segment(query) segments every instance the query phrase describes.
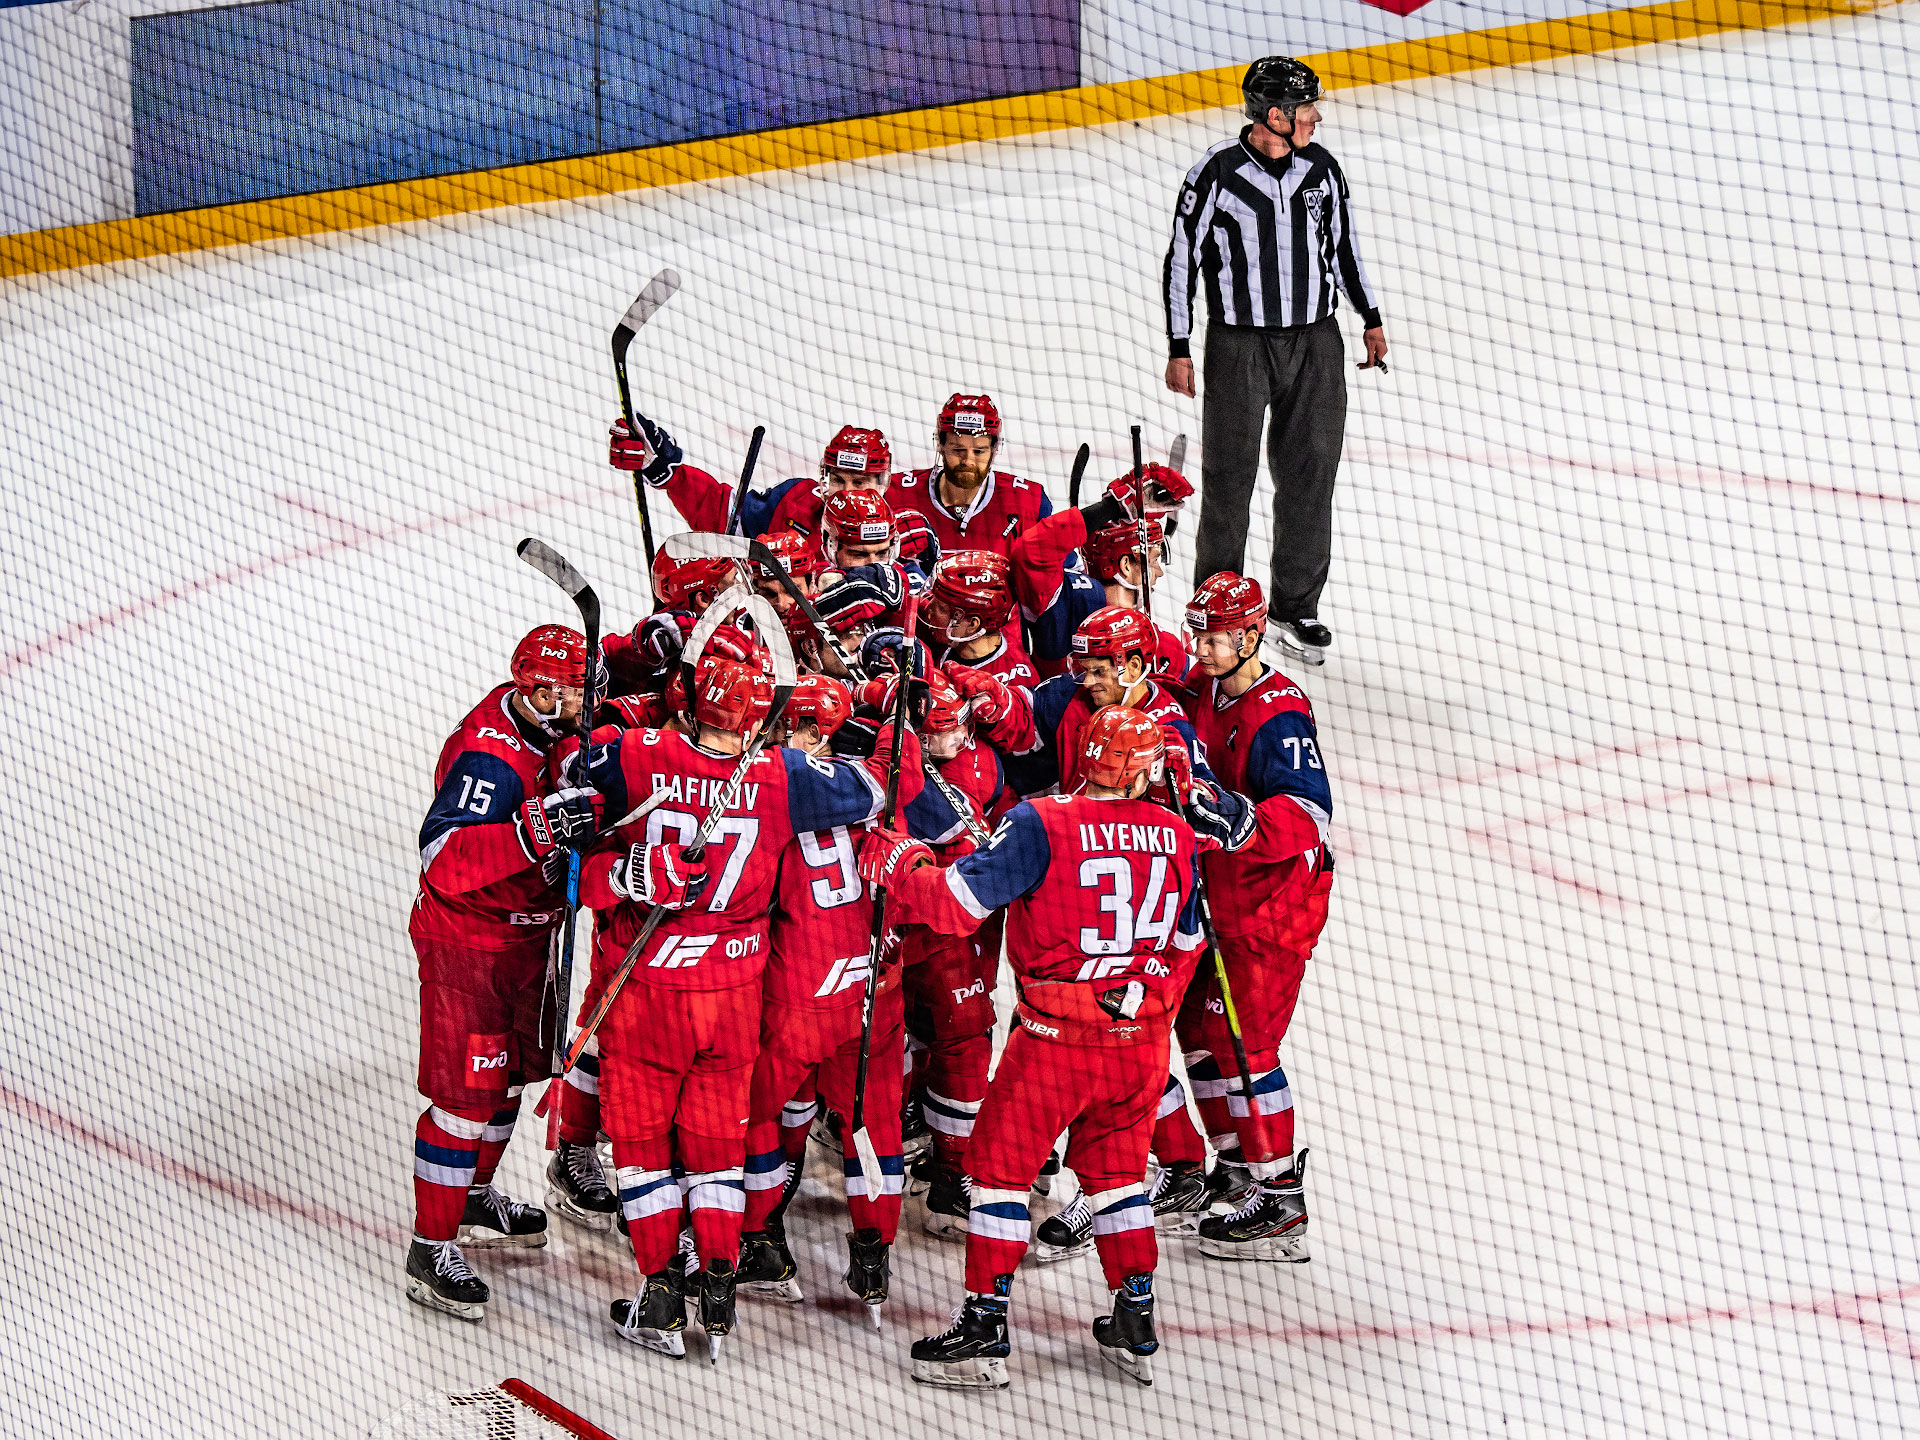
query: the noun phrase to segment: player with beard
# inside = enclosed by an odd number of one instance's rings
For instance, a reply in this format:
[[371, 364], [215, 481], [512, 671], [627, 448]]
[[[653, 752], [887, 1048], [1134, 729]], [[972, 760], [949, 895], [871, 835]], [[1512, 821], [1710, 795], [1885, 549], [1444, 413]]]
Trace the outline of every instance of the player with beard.
[[951, 395], [937, 418], [934, 437], [941, 464], [892, 476], [886, 495], [895, 512], [915, 511], [925, 516], [942, 552], [967, 548], [1008, 554], [1015, 539], [1052, 513], [1051, 503], [1040, 485], [996, 468], [1003, 427], [1000, 413], [988, 395]]

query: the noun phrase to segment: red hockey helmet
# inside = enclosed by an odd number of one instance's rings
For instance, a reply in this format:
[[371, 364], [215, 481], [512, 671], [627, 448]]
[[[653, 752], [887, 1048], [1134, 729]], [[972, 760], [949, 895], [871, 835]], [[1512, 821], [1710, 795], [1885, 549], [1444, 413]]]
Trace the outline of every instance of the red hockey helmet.
[[927, 711], [920, 728], [929, 735], [962, 729], [970, 718], [972, 703], [938, 667], [928, 669], [925, 678], [928, 689]]
[[994, 403], [988, 395], [954, 393], [939, 413], [936, 428], [936, 442], [950, 433], [986, 435], [997, 441], [1002, 435], [1002, 420]]
[[1127, 791], [1142, 773], [1156, 779], [1164, 760], [1164, 738], [1159, 724], [1137, 709], [1112, 704], [1096, 712], [1081, 732], [1078, 769], [1085, 782]]
[[[823, 567], [822, 559], [816, 547], [809, 543], [809, 538], [796, 530], [784, 528], [768, 532], [760, 538], [762, 542], [793, 578], [798, 579], [817, 574]], [[757, 564], [753, 567], [759, 580], [773, 582], [773, 576], [764, 565]]]
[[653, 580], [655, 592], [660, 608], [703, 611], [717, 595], [740, 579], [737, 561], [722, 557], [696, 557], [678, 562], [663, 552], [656, 556]]
[[852, 715], [853, 703], [851, 691], [844, 682], [833, 677], [817, 674], [799, 676], [796, 681], [784, 713], [788, 726], [809, 721], [815, 723], [822, 738], [832, 734]]
[[515, 647], [511, 661], [511, 675], [516, 688], [525, 696], [542, 687], [584, 689], [587, 670], [586, 638], [578, 631], [560, 625], [543, 625], [529, 632]]
[[837, 563], [837, 554], [842, 544], [865, 545], [884, 543], [888, 545], [887, 564], [897, 557], [897, 529], [892, 509], [881, 495], [867, 490], [843, 490], [827, 496], [823, 504], [821, 524], [822, 554], [828, 563]]
[[[984, 634], [1003, 628], [1012, 616], [1014, 600], [1009, 584], [1010, 562], [1005, 555], [983, 550], [960, 550], [944, 555], [932, 573], [932, 598], [941, 602], [955, 615], [968, 616], [978, 621]], [[950, 619], [936, 632], [938, 638], [948, 643], [957, 643], [950, 631]]]
[[[1126, 557], [1137, 557], [1140, 549], [1140, 526], [1139, 522], [1125, 521], [1096, 530], [1082, 548], [1089, 572], [1103, 582], [1117, 582], [1121, 574], [1120, 564]], [[1151, 517], [1146, 521], [1147, 545], [1150, 550], [1164, 544], [1164, 530], [1160, 520]]]
[[822, 461], [822, 469], [884, 477], [891, 472], [892, 462], [890, 447], [882, 431], [876, 428], [863, 428], [849, 425], [843, 427], [826, 446]]
[[1230, 571], [1215, 573], [1201, 584], [1186, 607], [1186, 626], [1194, 634], [1245, 629], [1264, 630], [1268, 616], [1266, 603], [1258, 582]]
[[1158, 650], [1158, 633], [1151, 619], [1141, 610], [1109, 606], [1094, 612], [1081, 622], [1071, 640], [1072, 657], [1076, 663], [1091, 658], [1108, 658], [1121, 666], [1132, 653], [1140, 653], [1148, 669], [1152, 669]]
[[702, 655], [695, 678], [692, 716], [696, 722], [744, 736], [769, 716], [774, 696], [773, 680], [758, 660], [740, 660], [710, 651]]

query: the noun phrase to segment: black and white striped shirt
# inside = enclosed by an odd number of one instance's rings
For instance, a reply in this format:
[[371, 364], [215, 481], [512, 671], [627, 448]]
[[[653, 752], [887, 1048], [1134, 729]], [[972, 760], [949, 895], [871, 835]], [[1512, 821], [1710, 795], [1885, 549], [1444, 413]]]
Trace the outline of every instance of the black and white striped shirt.
[[1205, 279], [1208, 314], [1213, 322], [1239, 326], [1286, 327], [1312, 324], [1334, 313], [1342, 289], [1370, 329], [1382, 324], [1378, 304], [1353, 240], [1347, 179], [1330, 153], [1316, 142], [1281, 160], [1269, 160], [1250, 144], [1251, 124], [1236, 137], [1210, 147], [1188, 174], [1181, 189], [1163, 279], [1171, 357], [1189, 356], [1196, 269]]

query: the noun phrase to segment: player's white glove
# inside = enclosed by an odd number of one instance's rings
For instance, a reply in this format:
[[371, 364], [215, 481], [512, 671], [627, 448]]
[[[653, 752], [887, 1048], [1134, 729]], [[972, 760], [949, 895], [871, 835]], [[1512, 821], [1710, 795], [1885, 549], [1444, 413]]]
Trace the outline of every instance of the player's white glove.
[[696, 902], [705, 889], [710, 874], [704, 856], [690, 857], [685, 846], [662, 842], [632, 845], [625, 859], [616, 861], [609, 877], [610, 886], [616, 894], [642, 905], [657, 905], [670, 910], [686, 909]]

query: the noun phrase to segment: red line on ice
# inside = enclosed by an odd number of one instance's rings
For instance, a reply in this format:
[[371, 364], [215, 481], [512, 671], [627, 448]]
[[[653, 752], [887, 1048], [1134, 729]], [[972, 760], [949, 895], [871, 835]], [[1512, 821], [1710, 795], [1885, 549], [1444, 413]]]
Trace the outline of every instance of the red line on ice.
[[1351, 783], [1380, 793], [1410, 795], [1425, 795], [1456, 786], [1473, 787], [1488, 784], [1504, 775], [1532, 776], [1565, 766], [1583, 768], [1615, 756], [1638, 756], [1696, 744], [1695, 740], [1678, 736], [1650, 738], [1632, 743], [1599, 748], [1569, 756], [1551, 756], [1523, 764], [1496, 763], [1461, 776], [1434, 776], [1411, 785], [1401, 785], [1342, 775], [1342, 783]]
[[[561, 493], [534, 500], [505, 502], [448, 515], [429, 516], [376, 529], [354, 526], [356, 535], [311, 544], [236, 565], [98, 613], [35, 639], [0, 659], [0, 681], [54, 653], [125, 622], [144, 617], [177, 602], [287, 566], [384, 541], [523, 512], [539, 512], [583, 499], [581, 493]], [[331, 516], [325, 517], [341, 524], [353, 524]]]

